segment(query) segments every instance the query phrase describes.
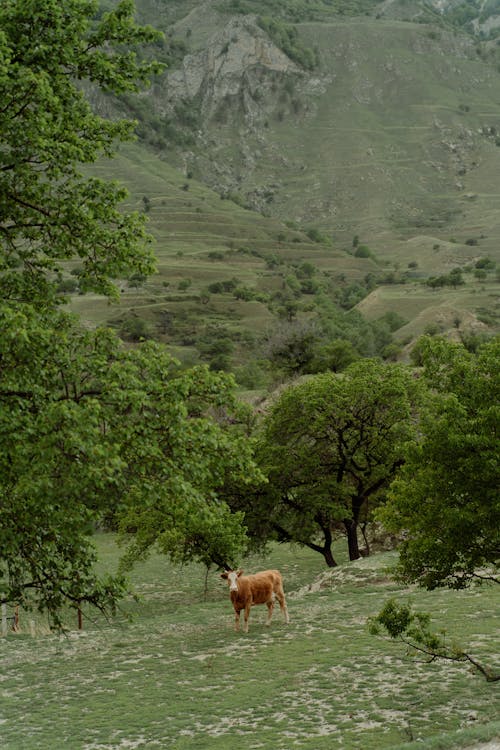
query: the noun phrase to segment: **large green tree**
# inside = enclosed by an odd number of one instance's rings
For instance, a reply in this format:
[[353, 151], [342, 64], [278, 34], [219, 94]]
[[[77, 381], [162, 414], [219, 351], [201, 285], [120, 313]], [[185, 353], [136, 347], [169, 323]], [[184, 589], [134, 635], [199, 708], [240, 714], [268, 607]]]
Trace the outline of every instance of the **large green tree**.
[[248, 522], [263, 523], [257, 519], [265, 518], [269, 528], [282, 540], [297, 542], [321, 553], [330, 567], [336, 564], [332, 551], [333, 535], [340, 529], [347, 535], [350, 560], [360, 557], [358, 530], [360, 521], [377, 502], [401, 465], [403, 444], [413, 436], [413, 405], [415, 401], [417, 386], [408, 369], [401, 366], [385, 365], [374, 360], [360, 360], [339, 375], [331, 372], [312, 376], [282, 392], [266, 414], [259, 451], [262, 467], [269, 479], [269, 486], [248, 514]]
[[125, 348], [110, 330], [83, 331], [67, 313], [48, 313], [50, 326], [30, 305], [15, 310], [2, 304], [0, 314], [0, 480], [0, 601], [38, 607], [49, 612], [57, 623], [62, 604], [87, 601], [106, 610], [124, 590], [122, 578], [98, 578], [93, 571], [92, 532], [100, 522], [120, 523], [131, 543], [126, 557], [129, 562], [147, 553], [153, 545], [175, 560], [198, 559], [206, 563], [233, 565], [246, 544], [241, 515], [233, 515], [222, 498], [228, 481], [244, 485], [259, 480], [245, 428], [246, 412], [235, 400], [232, 378], [201, 367], [182, 372], [161, 345], [149, 342], [133, 349]]
[[142, 217], [118, 209], [126, 193], [118, 184], [82, 174], [82, 166], [114, 153], [116, 141], [131, 139], [134, 123], [122, 120], [114, 121], [97, 116], [92, 110], [83, 89], [95, 86], [110, 92], [135, 91], [159, 66], [140, 62], [133, 50], [137, 45], [155, 40], [160, 35], [150, 28], [136, 26], [133, 19], [134, 6], [130, 0], [121, 0], [115, 10], [97, 18], [98, 0], [2, 0], [0, 8], [0, 296], [4, 299], [47, 299], [47, 275], [57, 270], [63, 260], [78, 259], [82, 268], [81, 285], [110, 294], [116, 293], [112, 279], [133, 271], [150, 274], [153, 266]]
[[58, 307], [55, 280], [63, 263], [79, 261], [81, 287], [117, 296], [116, 279], [125, 274], [152, 272], [153, 258], [142, 218], [119, 208], [125, 193], [120, 186], [93, 177], [87, 165], [113, 154], [115, 141], [132, 137], [133, 123], [103, 119], [93, 112], [84, 93], [95, 87], [114, 93], [136, 90], [158, 66], [138, 60], [132, 49], [158, 37], [152, 29], [135, 26], [131, 1], [121, 0], [110, 13], [98, 14], [98, 3], [88, 0], [2, 0], [0, 10], [0, 602], [39, 607], [59, 623], [61, 607], [86, 601], [102, 609], [112, 608], [126, 587], [122, 576], [96, 576], [91, 535], [98, 523], [119, 524], [132, 543], [125, 558], [129, 562], [156, 545], [173, 558], [232, 564], [240, 553], [246, 536], [239, 515], [232, 515], [222, 499], [227, 483], [244, 484], [259, 478], [243, 428], [241, 409], [234, 400], [232, 380], [199, 367], [183, 373], [160, 346], [150, 343], [129, 350], [108, 330], [86, 331]]
[[389, 529], [405, 532], [407, 537], [401, 547], [399, 573], [405, 580], [418, 582], [428, 588], [443, 586], [462, 588], [472, 581], [484, 578], [499, 581], [498, 568], [500, 557], [500, 434], [500, 338], [493, 340], [480, 347], [476, 353], [468, 352], [462, 345], [427, 337], [419, 343], [419, 357], [423, 368], [422, 374], [432, 390], [419, 424], [419, 441], [409, 447], [404, 468], [390, 490], [390, 500], [380, 515]]

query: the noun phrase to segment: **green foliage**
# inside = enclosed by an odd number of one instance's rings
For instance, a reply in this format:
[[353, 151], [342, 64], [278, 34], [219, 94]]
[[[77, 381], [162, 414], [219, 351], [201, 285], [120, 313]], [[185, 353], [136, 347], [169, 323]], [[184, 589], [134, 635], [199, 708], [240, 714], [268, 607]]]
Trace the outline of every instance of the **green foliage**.
[[237, 287], [238, 289], [239, 281], [237, 278], [233, 277], [232, 279], [225, 280], [217, 282], [214, 282], [208, 285], [208, 291], [213, 294], [221, 294], [225, 293], [234, 292]]
[[369, 619], [369, 630], [374, 635], [379, 635], [385, 631], [392, 640], [398, 640], [409, 646], [415, 655], [425, 654], [429, 657], [429, 661], [433, 661], [437, 658], [472, 664], [485, 678], [489, 682], [500, 681], [500, 675], [495, 675], [489, 667], [485, 667], [463, 650], [461, 646], [448, 642], [445, 629], [437, 633], [430, 630], [430, 615], [426, 613], [419, 613], [413, 612], [411, 606], [399, 604], [395, 599], [389, 599], [377, 616]]
[[202, 358], [210, 363], [210, 369], [215, 370], [230, 370], [230, 356], [234, 350], [234, 344], [232, 340], [230, 332], [224, 326], [208, 325], [204, 330], [197, 338], [196, 343]]
[[312, 357], [306, 368], [308, 373], [317, 373], [329, 371], [338, 372], [344, 370], [351, 364], [359, 358], [359, 357], [353, 345], [350, 341], [342, 339], [337, 339], [327, 343], [315, 345]]
[[408, 321], [395, 311], [389, 311], [379, 318], [379, 321], [387, 324], [392, 333], [408, 323]]
[[500, 414], [498, 403], [500, 342], [498, 338], [479, 346], [476, 353], [471, 353], [462, 345], [450, 343], [440, 338], [426, 338], [419, 345], [419, 356], [425, 380], [433, 390], [419, 424], [420, 440], [408, 449], [405, 465], [390, 490], [390, 501], [380, 513], [389, 530], [406, 530], [407, 538], [402, 545], [399, 572], [405, 580], [416, 581], [428, 588], [443, 586], [461, 588], [469, 585], [472, 580], [485, 578], [498, 581], [500, 538], [500, 523], [498, 429]]
[[347, 536], [350, 558], [357, 559], [360, 555], [357, 535], [358, 523], [380, 499], [402, 461], [402, 447], [413, 434], [411, 412], [417, 389], [408, 370], [402, 367], [385, 365], [372, 360], [361, 360], [354, 363], [340, 375], [325, 373], [317, 375], [284, 390], [271, 407], [265, 419], [258, 452], [263, 470], [269, 478], [269, 488], [261, 500], [261, 514], [266, 517], [280, 539], [297, 542], [323, 554], [328, 565], [335, 565], [330, 549], [334, 532], [343, 529]]
[[457, 268], [452, 270], [449, 274], [436, 277], [432, 277], [428, 279], [425, 283], [432, 288], [439, 288], [447, 286], [451, 286], [455, 288], [464, 284], [465, 282], [463, 278], [461, 269]]
[[133, 3], [124, 0], [111, 12], [94, 21], [96, 2], [42, 0], [35, 4], [27, 0], [8, 0], [0, 6], [0, 91], [0, 135], [2, 142], [0, 157], [0, 219], [1, 231], [0, 296], [32, 299], [35, 294], [46, 295], [47, 272], [57, 270], [59, 262], [73, 258], [81, 258], [80, 286], [116, 295], [111, 279], [134, 269], [148, 274], [152, 269], [152, 258], [148, 249], [143, 217], [137, 214], [124, 214], [118, 209], [126, 194], [117, 184], [83, 176], [78, 167], [113, 153], [113, 141], [131, 138], [133, 122], [104, 120], [93, 113], [76, 81], [84, 81], [117, 93], [136, 90], [159, 66], [138, 62], [131, 48], [158, 38], [158, 33], [147, 27], [137, 27], [133, 20]]
[[154, 337], [154, 329], [151, 323], [134, 314], [129, 314], [120, 322], [119, 330], [121, 338], [127, 341], [138, 342], [142, 340], [150, 339]]
[[[0, 601], [44, 610], [57, 626], [65, 602], [77, 607], [83, 601], [109, 612], [126, 589], [123, 576], [97, 576], [90, 536], [98, 523], [120, 524], [125, 538], [133, 538], [125, 558], [127, 563], [145, 555], [153, 544], [177, 560], [197, 559], [227, 564], [240, 554], [246, 540], [241, 516], [231, 514], [223, 499], [225, 484], [260, 481], [245, 433], [246, 412], [235, 402], [232, 379], [200, 367], [183, 373], [162, 347], [150, 342], [127, 349], [109, 329], [85, 330], [55, 306], [60, 262], [78, 259], [78, 287], [117, 296], [114, 278], [142, 279], [154, 269], [142, 215], [124, 213], [118, 208], [126, 193], [117, 184], [86, 176], [82, 167], [114, 153], [114, 141], [130, 139], [134, 123], [106, 120], [95, 115], [82, 92], [92, 86], [117, 94], [136, 91], [160, 66], [138, 61], [132, 48], [160, 39], [152, 29], [135, 26], [133, 2], [122, 0], [113, 11], [96, 16], [97, 2], [8, 0], [0, 6], [0, 136], [0, 245], [0, 360]], [[129, 339], [145, 338], [150, 330], [142, 320], [129, 315]], [[143, 199], [144, 210], [150, 209], [150, 198]]]
[[200, 367], [183, 372], [160, 345], [148, 342], [133, 349], [125, 348], [109, 329], [81, 330], [71, 317], [61, 312], [38, 313], [30, 305], [2, 306], [0, 316], [2, 370], [0, 376], [0, 547], [3, 566], [0, 571], [0, 600], [47, 610], [56, 623], [63, 601], [86, 601], [107, 609], [123, 589], [123, 579], [98, 579], [92, 571], [94, 560], [89, 536], [98, 522], [121, 523], [125, 540], [132, 539], [126, 557], [127, 563], [146, 554], [154, 544], [175, 560], [197, 559], [231, 564], [244, 548], [245, 536], [241, 516], [231, 514], [223, 499], [226, 482], [249, 484], [261, 478], [251, 458], [251, 444], [245, 435], [246, 411], [234, 400], [232, 379]]
[[308, 70], [312, 70], [318, 66], [319, 62], [317, 52], [305, 46], [300, 39], [296, 27], [288, 25], [277, 19], [267, 16], [259, 16], [258, 22], [260, 26], [270, 37], [276, 45], [281, 48], [286, 55], [300, 66]]
[[320, 340], [320, 329], [313, 322], [292, 320], [297, 310], [297, 305], [292, 301], [284, 302], [282, 318], [278, 324], [273, 327], [272, 331], [268, 334], [264, 343], [264, 353], [274, 366], [288, 374], [308, 371], [310, 364], [314, 357], [315, 348]]
[[329, 241], [321, 231], [314, 227], [311, 227], [305, 231], [308, 238], [317, 243], [328, 243]]
[[494, 270], [497, 264], [493, 260], [488, 257], [484, 257], [479, 259], [475, 264], [475, 269], [482, 269], [487, 271]]
[[363, 244], [358, 244], [360, 245], [357, 245], [354, 253], [355, 257], [366, 258], [368, 258], [372, 256], [372, 252], [368, 246]]

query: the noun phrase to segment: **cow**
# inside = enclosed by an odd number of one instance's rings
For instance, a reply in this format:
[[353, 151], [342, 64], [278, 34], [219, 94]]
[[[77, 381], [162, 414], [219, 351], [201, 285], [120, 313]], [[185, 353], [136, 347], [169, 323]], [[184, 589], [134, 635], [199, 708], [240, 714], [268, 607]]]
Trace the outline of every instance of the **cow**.
[[243, 628], [244, 632], [248, 632], [248, 622], [251, 606], [258, 604], [266, 604], [268, 611], [266, 625], [270, 625], [274, 606], [275, 599], [278, 599], [286, 624], [290, 623], [283, 586], [281, 573], [277, 570], [265, 570], [252, 575], [243, 576], [243, 570], [238, 570], [226, 570], [220, 576], [228, 582], [231, 601], [235, 612], [235, 630], [239, 632], [240, 624], [240, 612], [244, 609], [244, 623]]

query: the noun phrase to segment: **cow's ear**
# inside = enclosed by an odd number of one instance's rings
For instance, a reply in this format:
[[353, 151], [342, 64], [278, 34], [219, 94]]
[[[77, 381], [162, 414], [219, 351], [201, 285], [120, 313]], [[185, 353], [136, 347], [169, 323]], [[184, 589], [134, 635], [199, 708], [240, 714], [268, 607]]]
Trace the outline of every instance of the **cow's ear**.
[[226, 579], [228, 578], [228, 572], [226, 571], [222, 573], [221, 574], [221, 578]]
[[243, 574], [243, 570], [242, 569], [238, 569], [237, 574], [238, 578], [239, 577]]

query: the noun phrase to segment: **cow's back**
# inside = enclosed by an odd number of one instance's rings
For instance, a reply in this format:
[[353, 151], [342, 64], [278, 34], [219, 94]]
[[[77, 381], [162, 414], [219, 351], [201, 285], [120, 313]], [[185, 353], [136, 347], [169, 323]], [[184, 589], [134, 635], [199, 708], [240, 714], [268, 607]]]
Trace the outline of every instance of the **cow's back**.
[[280, 590], [282, 586], [282, 577], [278, 570], [266, 570], [252, 575], [246, 576], [251, 592], [253, 603], [258, 604], [265, 603], [272, 599], [273, 594]]

